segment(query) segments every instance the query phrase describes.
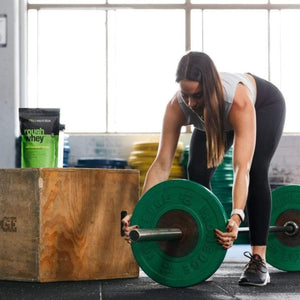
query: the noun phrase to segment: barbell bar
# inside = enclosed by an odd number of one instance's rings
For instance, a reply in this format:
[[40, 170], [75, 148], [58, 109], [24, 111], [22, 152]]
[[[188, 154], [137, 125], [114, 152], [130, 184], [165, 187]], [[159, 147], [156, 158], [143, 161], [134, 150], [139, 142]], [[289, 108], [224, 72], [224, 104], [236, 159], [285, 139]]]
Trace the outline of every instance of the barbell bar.
[[[130, 232], [129, 237], [132, 242], [153, 241], [159, 241], [178, 240], [183, 237], [183, 232], [178, 228], [157, 228], [155, 229], [135, 229]], [[269, 226], [269, 232], [283, 232], [291, 236], [296, 234], [299, 230], [299, 225], [294, 222], [290, 221], [283, 226]], [[240, 227], [237, 232], [249, 232], [249, 227]]]
[[176, 240], [181, 238], [182, 236], [182, 231], [178, 228], [157, 228], [155, 229], [135, 229], [130, 232], [129, 236], [131, 241], [135, 242], [140, 241], [157, 241]]
[[[172, 287], [185, 287], [200, 283], [214, 274], [224, 260], [226, 252], [216, 241], [214, 229], [225, 231], [228, 219], [222, 204], [212, 192], [199, 184], [191, 181], [180, 179], [176, 179], [159, 183], [147, 191], [138, 202], [132, 215], [131, 224], [139, 226], [138, 230], [132, 232], [129, 237], [140, 242], [132, 242], [131, 245], [134, 256], [141, 269], [151, 278], [158, 283]], [[300, 186], [284, 186], [272, 191], [272, 210], [267, 248], [267, 262], [276, 268], [287, 271], [300, 271]], [[239, 231], [249, 231], [249, 227], [241, 227]]]
[[[270, 226], [269, 228], [269, 232], [282, 232], [288, 235], [292, 236], [298, 233], [299, 231], [299, 225], [296, 223], [292, 221], [288, 221], [287, 223], [282, 226]], [[249, 227], [240, 227], [238, 230], [238, 232], [249, 232]]]

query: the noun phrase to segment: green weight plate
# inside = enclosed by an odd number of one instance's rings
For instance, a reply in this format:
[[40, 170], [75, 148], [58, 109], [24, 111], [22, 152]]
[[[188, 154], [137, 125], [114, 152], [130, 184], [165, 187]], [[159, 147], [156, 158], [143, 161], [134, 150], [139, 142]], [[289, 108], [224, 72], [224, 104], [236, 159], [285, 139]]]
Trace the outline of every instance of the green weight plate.
[[220, 171], [222, 172], [223, 171], [232, 173], [233, 171], [233, 167], [231, 162], [223, 162], [222, 164], [217, 167], [216, 172], [220, 172]]
[[234, 177], [233, 174], [229, 173], [224, 171], [225, 172], [221, 172], [215, 173], [213, 177], [211, 178], [217, 179], [221, 179], [225, 178], [228, 179], [233, 180]]
[[[267, 262], [276, 268], [287, 271], [300, 271], [300, 231], [294, 235], [290, 236], [285, 233], [274, 232], [270, 232], [267, 247]], [[291, 186], [286, 186], [275, 189], [272, 193], [272, 206], [271, 225], [282, 226], [289, 221], [294, 221], [300, 228], [300, 186], [290, 185]]]
[[231, 206], [230, 210], [232, 210], [232, 199], [231, 195], [225, 196], [221, 196], [223, 195], [216, 194], [216, 195], [221, 203], [222, 203], [224, 207], [225, 204], [229, 204]]
[[213, 177], [213, 181], [228, 182], [232, 182], [233, 180], [233, 176], [231, 175], [222, 174], [218, 174]]
[[[172, 213], [178, 213], [197, 227], [193, 235], [192, 242], [182, 250], [176, 252], [176, 255], [170, 254], [174, 251], [164, 251], [164, 249], [175, 247], [174, 241], [164, 242], [169, 244], [163, 248], [160, 243], [154, 241], [132, 242], [132, 250], [137, 262], [144, 272], [155, 281], [163, 285], [174, 287], [184, 287], [194, 285], [199, 283], [210, 277], [219, 267], [225, 258], [226, 251], [217, 243], [214, 232], [215, 227], [225, 232], [227, 220], [226, 214], [221, 204], [216, 197], [206, 188], [194, 182], [181, 179], [176, 179], [163, 182], [153, 187], [144, 194], [138, 203], [133, 213], [131, 221], [132, 225], [137, 224], [142, 229], [151, 229], [160, 227], [161, 220], [169, 222], [167, 228], [178, 228], [180, 221], [176, 218], [171, 217]], [[186, 237], [184, 232], [182, 240]], [[170, 221], [174, 218], [174, 222]]]
[[232, 194], [229, 190], [229, 192], [224, 192], [227, 190], [221, 190], [213, 188], [212, 190], [213, 192], [217, 197], [221, 203], [226, 202], [232, 202]]

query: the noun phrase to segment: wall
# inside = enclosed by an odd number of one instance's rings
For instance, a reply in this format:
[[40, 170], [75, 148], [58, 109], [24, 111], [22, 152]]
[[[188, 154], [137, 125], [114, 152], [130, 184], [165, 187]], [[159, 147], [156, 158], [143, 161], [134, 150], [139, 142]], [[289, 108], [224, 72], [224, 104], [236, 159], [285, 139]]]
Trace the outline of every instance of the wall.
[[18, 0], [0, 0], [0, 14], [7, 14], [7, 47], [0, 48], [0, 129], [0, 139], [1, 143], [0, 154], [0, 168], [9, 168], [15, 166], [15, 137], [17, 133], [17, 109], [19, 101], [19, 45], [18, 28], [19, 24], [18, 19]]
[[270, 173], [270, 181], [276, 183], [291, 184], [295, 183], [296, 184], [300, 184], [300, 135], [284, 135], [281, 139], [280, 144], [275, 154], [271, 164]]
[[[141, 134], [137, 134], [135, 135], [89, 135], [85, 136], [79, 135], [73, 135], [69, 137], [71, 150], [69, 162], [71, 166], [75, 166], [77, 162], [78, 158], [85, 157], [117, 158], [128, 159], [132, 150], [132, 146], [134, 142], [144, 141], [155, 142], [159, 141], [159, 135]], [[286, 134], [282, 138], [270, 166], [270, 181], [274, 184], [300, 184], [300, 135], [290, 135]], [[188, 134], [182, 134], [180, 139], [185, 145], [189, 145], [190, 135]]]
[[[132, 147], [133, 143], [138, 142], [159, 142], [159, 135], [155, 134], [133, 134], [127, 135], [117, 134], [113, 135], [102, 135], [73, 135], [69, 137], [71, 150], [69, 162], [71, 166], [76, 165], [78, 158], [87, 157], [115, 158], [119, 158], [128, 160]], [[189, 134], [182, 134], [180, 140], [180, 141], [188, 145], [190, 136]]]

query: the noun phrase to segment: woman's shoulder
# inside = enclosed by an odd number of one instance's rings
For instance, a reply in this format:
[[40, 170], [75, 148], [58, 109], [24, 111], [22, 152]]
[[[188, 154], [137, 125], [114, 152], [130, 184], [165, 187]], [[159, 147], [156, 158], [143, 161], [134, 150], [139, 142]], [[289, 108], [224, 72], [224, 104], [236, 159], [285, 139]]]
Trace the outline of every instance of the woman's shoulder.
[[175, 93], [175, 94], [167, 104], [165, 114], [165, 116], [172, 116], [172, 118], [178, 119], [186, 123], [186, 117], [184, 112], [182, 108], [182, 106], [178, 92]]
[[222, 83], [226, 85], [235, 87], [239, 82], [243, 82], [248, 79], [247, 75], [243, 73], [236, 73], [224, 72], [220, 72], [220, 76]]

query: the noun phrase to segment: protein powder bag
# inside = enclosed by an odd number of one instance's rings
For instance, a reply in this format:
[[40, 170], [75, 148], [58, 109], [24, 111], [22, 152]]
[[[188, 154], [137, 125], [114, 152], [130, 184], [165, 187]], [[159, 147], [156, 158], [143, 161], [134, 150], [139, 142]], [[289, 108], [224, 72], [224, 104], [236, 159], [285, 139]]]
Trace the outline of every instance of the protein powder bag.
[[21, 135], [21, 168], [31, 167], [35, 168], [46, 167], [57, 167], [58, 163], [58, 151], [59, 135], [60, 113], [59, 109], [26, 108], [25, 108], [19, 108], [19, 115]]

